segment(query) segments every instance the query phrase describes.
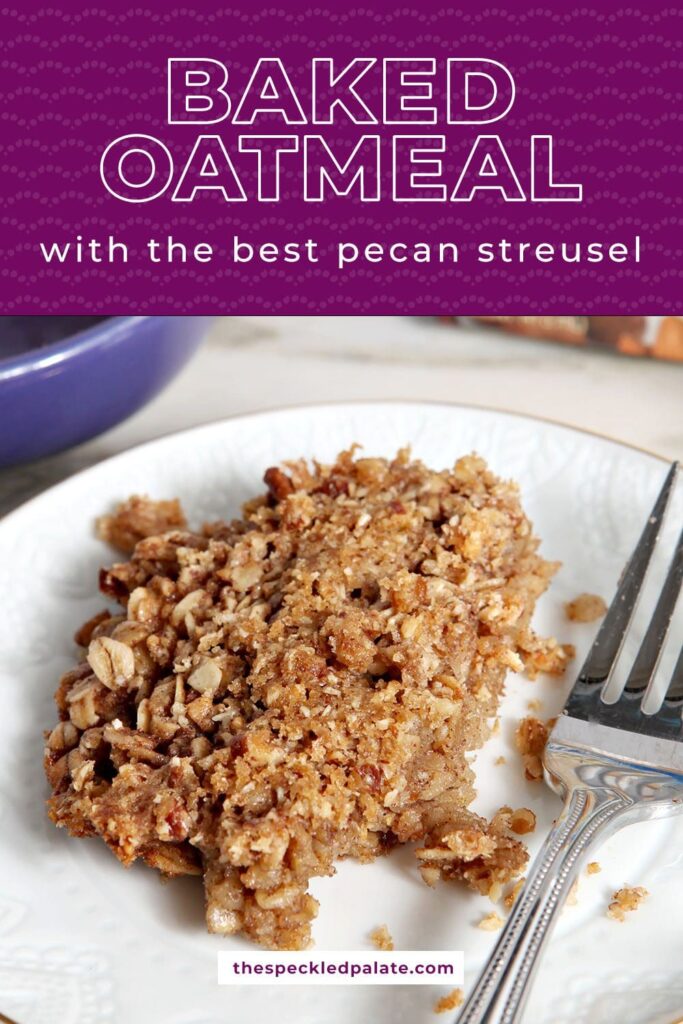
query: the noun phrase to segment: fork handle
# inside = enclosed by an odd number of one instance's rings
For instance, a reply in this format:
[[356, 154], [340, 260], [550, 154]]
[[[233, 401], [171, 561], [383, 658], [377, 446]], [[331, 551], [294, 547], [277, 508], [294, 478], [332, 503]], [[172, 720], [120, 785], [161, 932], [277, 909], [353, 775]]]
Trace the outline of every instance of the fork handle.
[[563, 810], [546, 840], [536, 860], [486, 966], [458, 1017], [458, 1024], [518, 1024], [541, 954], [576, 873], [579, 861], [590, 845], [616, 830], [618, 817], [625, 809], [624, 800], [608, 789], [596, 790], [579, 787], [569, 792]]

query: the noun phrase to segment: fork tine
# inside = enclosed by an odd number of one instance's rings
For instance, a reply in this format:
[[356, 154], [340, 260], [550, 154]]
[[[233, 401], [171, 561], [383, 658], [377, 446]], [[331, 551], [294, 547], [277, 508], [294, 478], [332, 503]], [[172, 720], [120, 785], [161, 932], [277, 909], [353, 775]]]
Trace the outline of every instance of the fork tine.
[[625, 686], [625, 693], [636, 695], [647, 691], [651, 688], [683, 581], [683, 530], [679, 538], [661, 593]]
[[679, 463], [673, 462], [642, 533], [621, 578], [618, 588], [570, 695], [565, 710], [582, 718], [585, 712], [584, 701], [587, 694], [595, 689], [597, 685], [607, 683], [622, 647], [660, 531], [664, 516], [674, 487]]
[[668, 705], [680, 705], [683, 701], [683, 647], [682, 647], [678, 658], [663, 702]]

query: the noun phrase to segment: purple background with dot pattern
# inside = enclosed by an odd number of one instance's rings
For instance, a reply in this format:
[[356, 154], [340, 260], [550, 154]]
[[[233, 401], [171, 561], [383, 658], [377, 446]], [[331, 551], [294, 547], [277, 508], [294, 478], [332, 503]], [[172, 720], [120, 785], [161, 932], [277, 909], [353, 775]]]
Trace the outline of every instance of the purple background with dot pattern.
[[[187, 313], [191, 312], [292, 313], [680, 313], [681, 267], [683, 108], [681, 104], [683, 9], [668, 5], [577, 7], [565, 4], [447, 7], [437, 4], [310, 7], [299, 3], [250, 9], [196, 4], [191, 8], [19, 7], [1, 9], [0, 298], [4, 312]], [[499, 132], [526, 185], [531, 133], [553, 133], [560, 179], [584, 183], [583, 204], [508, 204], [484, 194], [471, 203], [362, 203], [342, 197], [304, 205], [297, 173], [291, 174], [278, 204], [228, 203], [212, 194], [183, 205], [166, 198], [134, 206], [115, 200], [101, 185], [98, 168], [101, 152], [112, 139], [128, 132], [145, 132], [163, 139], [182, 166], [198, 133], [220, 132], [231, 152], [244, 126], [166, 126], [166, 60], [171, 56], [212, 56], [229, 65], [233, 88], [243, 87], [258, 56], [281, 56], [304, 103], [310, 97], [307, 70], [313, 56], [333, 56], [344, 63], [356, 56], [487, 56], [504, 62], [516, 77], [516, 105], [502, 122], [478, 130]], [[331, 247], [340, 238], [356, 241], [455, 241], [471, 253], [482, 240], [575, 241], [628, 241], [638, 232], [643, 239], [641, 264], [485, 266], [464, 255], [458, 266], [362, 264], [338, 273]], [[254, 132], [323, 132], [331, 145], [355, 140], [363, 131], [447, 134], [446, 176], [451, 188], [478, 129], [443, 125], [364, 128], [345, 124], [291, 128], [275, 121], [254, 126]], [[255, 242], [317, 239], [325, 256], [319, 264], [233, 266], [224, 253], [234, 233]], [[77, 233], [102, 239], [112, 233], [132, 248], [128, 265], [45, 265], [38, 241], [67, 241]], [[170, 234], [182, 242], [210, 241], [218, 252], [210, 265], [151, 265], [140, 255], [148, 238]]]

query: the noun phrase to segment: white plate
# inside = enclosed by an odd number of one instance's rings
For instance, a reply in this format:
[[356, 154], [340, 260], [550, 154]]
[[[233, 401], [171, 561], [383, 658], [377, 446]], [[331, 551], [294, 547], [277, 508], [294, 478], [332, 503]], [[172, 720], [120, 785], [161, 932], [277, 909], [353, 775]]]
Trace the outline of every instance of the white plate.
[[[537, 609], [536, 628], [575, 643], [581, 658], [596, 627], [567, 623], [562, 603], [583, 590], [609, 597], [663, 477], [665, 465], [653, 456], [552, 424], [496, 412], [437, 404], [375, 403], [289, 409], [230, 420], [162, 439], [106, 461], [45, 493], [0, 522], [0, 591], [4, 602], [0, 638], [0, 1010], [24, 1024], [215, 1024], [280, 1021], [305, 1024], [347, 1024], [353, 1017], [376, 1024], [434, 1022], [431, 1005], [444, 988], [303, 987], [217, 988], [216, 950], [250, 948], [245, 942], [208, 936], [203, 927], [201, 886], [193, 879], [162, 886], [148, 868], [123, 869], [98, 841], [73, 841], [45, 819], [41, 731], [55, 719], [52, 697], [59, 675], [74, 661], [73, 630], [103, 603], [96, 590], [96, 570], [113, 556], [93, 535], [93, 519], [120, 498], [139, 491], [157, 497], [180, 496], [193, 521], [235, 514], [243, 500], [259, 491], [264, 468], [283, 458], [303, 455], [329, 459], [354, 440], [363, 443], [368, 453], [389, 455], [408, 442], [417, 456], [440, 468], [474, 448], [486, 457], [495, 471], [520, 481], [524, 503], [540, 534], [546, 556], [563, 561], [563, 569]], [[683, 987], [677, 961], [683, 915], [681, 822], [634, 826], [597, 853], [603, 873], [581, 879], [578, 906], [566, 909], [540, 976], [527, 1017], [534, 1024], [595, 1024], [620, 1019], [632, 1024], [663, 1022], [683, 1007]], [[400, 949], [465, 949], [469, 981], [496, 937], [474, 927], [492, 904], [453, 885], [431, 891], [419, 881], [409, 850], [367, 865], [343, 864], [333, 879], [316, 880], [313, 888], [322, 905], [314, 932], [319, 949], [369, 949], [368, 931], [386, 922]], [[532, 807], [540, 818], [534, 850], [558, 809], [557, 799], [542, 785], [524, 784], [510, 738], [530, 699], [541, 698], [545, 716], [557, 712], [570, 682], [511, 680], [502, 711], [502, 731], [478, 754], [479, 809], [489, 814], [503, 803]], [[652, 897], [622, 926], [603, 916], [611, 891], [626, 882], [646, 885]], [[657, 975], [652, 975], [652, 947], [657, 949]], [[493, 763], [501, 752], [509, 758], [506, 766]]]

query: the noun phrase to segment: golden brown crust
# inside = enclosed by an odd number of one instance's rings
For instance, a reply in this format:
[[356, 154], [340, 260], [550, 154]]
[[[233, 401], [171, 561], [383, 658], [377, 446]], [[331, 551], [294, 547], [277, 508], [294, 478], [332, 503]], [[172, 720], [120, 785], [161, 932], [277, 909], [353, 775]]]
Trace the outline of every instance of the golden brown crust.
[[268, 494], [247, 504], [241, 521], [215, 523], [191, 533], [177, 503], [132, 499], [100, 527], [119, 546], [136, 542], [131, 559], [101, 572], [102, 592], [119, 600], [123, 614], [97, 617], [79, 633], [87, 658], [63, 678], [56, 695], [61, 721], [49, 736], [45, 767], [54, 792], [49, 815], [76, 835], [99, 835], [125, 864], [139, 857], [168, 875], [203, 871], [209, 930], [226, 934], [239, 931], [268, 947], [305, 948], [318, 904], [307, 892], [311, 877], [333, 873], [336, 860], [347, 855], [368, 861], [398, 842], [421, 841], [418, 857], [425, 880], [460, 879], [482, 893], [503, 885], [522, 871], [528, 857], [502, 814], [489, 823], [465, 809], [473, 796], [472, 773], [464, 754], [484, 742], [508, 672], [547, 647], [529, 630], [533, 606], [557, 567], [543, 560], [514, 486], [498, 480], [476, 456], [463, 457], [450, 471], [434, 472], [401, 451], [394, 460], [359, 458], [350, 450], [328, 467], [297, 462], [267, 471]]

